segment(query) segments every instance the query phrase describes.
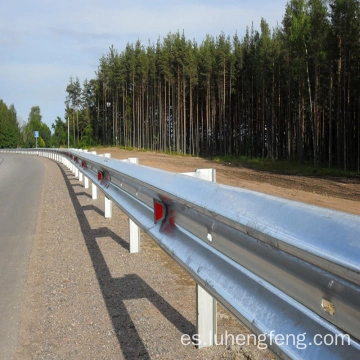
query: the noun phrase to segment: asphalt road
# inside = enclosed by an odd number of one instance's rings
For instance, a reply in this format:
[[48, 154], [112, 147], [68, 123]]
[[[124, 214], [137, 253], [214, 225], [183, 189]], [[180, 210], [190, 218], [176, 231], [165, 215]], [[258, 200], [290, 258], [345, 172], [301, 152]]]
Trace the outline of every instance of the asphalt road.
[[37, 157], [22, 155], [0, 153], [0, 360], [12, 360], [16, 347], [19, 323], [20, 321], [21, 307], [26, 283], [29, 259], [32, 247], [33, 236], [35, 232], [37, 218], [45, 172], [45, 166]]

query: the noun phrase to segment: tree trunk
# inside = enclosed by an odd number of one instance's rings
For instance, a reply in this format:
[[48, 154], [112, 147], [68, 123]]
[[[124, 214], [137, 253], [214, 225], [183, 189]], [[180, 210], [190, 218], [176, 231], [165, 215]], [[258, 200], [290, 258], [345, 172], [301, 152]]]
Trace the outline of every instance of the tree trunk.
[[311, 90], [309, 73], [308, 56], [307, 48], [305, 46], [306, 64], [306, 69], [308, 88], [309, 96], [310, 116], [311, 130], [312, 134], [313, 146], [313, 160], [314, 168], [318, 167], [317, 166], [317, 143], [316, 138], [317, 140], [316, 130], [317, 124], [315, 124], [316, 118], [315, 120], [315, 116], [313, 116], [313, 108], [312, 95]]
[[333, 164], [332, 163], [332, 153], [333, 141], [332, 116], [332, 98], [333, 88], [333, 84], [332, 67], [330, 67], [330, 79], [329, 98], [329, 133], [328, 162], [328, 167], [331, 168], [332, 168]]

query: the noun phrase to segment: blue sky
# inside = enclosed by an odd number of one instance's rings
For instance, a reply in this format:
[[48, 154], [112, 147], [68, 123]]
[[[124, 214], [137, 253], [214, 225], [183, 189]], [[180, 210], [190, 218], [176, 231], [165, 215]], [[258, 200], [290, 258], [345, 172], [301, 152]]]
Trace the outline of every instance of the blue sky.
[[288, 0], [244, 0], [240, 1], [226, 0], [166, 0], [71, 0], [12, 0], [0, 2], [0, 97], [7, 105], [14, 104], [20, 121], [27, 121], [31, 107], [36, 105], [40, 106], [43, 121], [50, 127], [58, 115], [63, 119], [64, 113], [65, 90], [71, 76], [78, 76], [82, 84], [85, 78], [90, 79], [95, 77], [100, 57], [107, 52], [111, 44], [120, 52], [125, 49], [126, 43], [135, 43], [139, 38], [143, 45], [156, 42], [158, 38], [162, 39], [170, 32], [184, 32], [187, 39], [196, 39], [199, 44], [208, 33], [215, 37], [221, 33], [232, 36], [237, 32], [241, 39], [247, 27], [254, 23], [254, 28], [258, 30], [262, 16], [268, 22], [271, 28], [281, 23]]

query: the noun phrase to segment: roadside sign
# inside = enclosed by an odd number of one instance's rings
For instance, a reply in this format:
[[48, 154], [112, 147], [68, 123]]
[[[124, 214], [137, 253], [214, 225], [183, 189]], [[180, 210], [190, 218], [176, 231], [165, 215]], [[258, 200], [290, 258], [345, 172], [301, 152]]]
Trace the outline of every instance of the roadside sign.
[[39, 137], [39, 131], [34, 131], [34, 137], [37, 138]]

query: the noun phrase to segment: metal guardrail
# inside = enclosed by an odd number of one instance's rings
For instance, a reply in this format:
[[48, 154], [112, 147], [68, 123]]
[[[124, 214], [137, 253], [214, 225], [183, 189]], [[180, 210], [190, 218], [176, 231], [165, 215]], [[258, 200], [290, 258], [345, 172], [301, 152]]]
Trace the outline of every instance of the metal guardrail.
[[279, 198], [238, 188], [226, 186], [161, 170], [101, 157], [77, 150], [47, 149], [27, 152], [47, 156], [64, 163], [68, 162], [75, 166], [144, 231], [166, 252], [177, 262], [210, 294], [257, 335], [266, 335], [267, 344], [279, 357], [306, 359], [323, 358], [332, 359], [359, 358], [360, 351], [360, 217], [345, 213]]

